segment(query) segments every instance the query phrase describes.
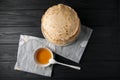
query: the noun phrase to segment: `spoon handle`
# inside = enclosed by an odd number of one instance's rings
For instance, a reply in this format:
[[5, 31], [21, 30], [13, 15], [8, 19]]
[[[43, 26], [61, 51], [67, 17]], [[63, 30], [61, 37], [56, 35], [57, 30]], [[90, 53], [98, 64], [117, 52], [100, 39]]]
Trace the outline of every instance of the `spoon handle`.
[[80, 70], [80, 67], [78, 66], [69, 65], [64, 63], [58, 62], [57, 61], [54, 63], [66, 66], [72, 68], [79, 70]]

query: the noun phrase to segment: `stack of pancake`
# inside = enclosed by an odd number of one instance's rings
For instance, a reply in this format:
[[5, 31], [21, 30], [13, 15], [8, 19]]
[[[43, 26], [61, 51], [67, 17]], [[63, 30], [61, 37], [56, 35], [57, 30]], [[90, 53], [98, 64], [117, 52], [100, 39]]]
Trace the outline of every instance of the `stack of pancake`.
[[81, 30], [80, 20], [77, 14], [74, 9], [73, 9], [70, 7], [66, 5], [60, 4], [56, 5], [55, 5], [47, 9], [47, 10], [43, 16], [42, 15], [41, 25], [41, 29], [44, 36], [48, 41], [56, 45], [60, 46], [64, 46], [71, 43], [76, 40], [79, 35], [79, 34]]

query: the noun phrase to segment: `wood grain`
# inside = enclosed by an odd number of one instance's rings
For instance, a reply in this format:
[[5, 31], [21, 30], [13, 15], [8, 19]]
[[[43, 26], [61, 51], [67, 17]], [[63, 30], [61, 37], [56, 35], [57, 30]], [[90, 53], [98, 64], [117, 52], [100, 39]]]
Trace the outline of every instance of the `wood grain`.
[[20, 36], [20, 34], [31, 35], [39, 37], [43, 37], [42, 33], [39, 31], [41, 31], [40, 27], [25, 27], [27, 28], [23, 27], [12, 27], [8, 28], [4, 27], [6, 28], [0, 28], [0, 44], [4, 44], [5, 42], [5, 44], [10, 43], [17, 44], [19, 40]]
[[[0, 80], [73, 80], [96, 79], [107, 80], [105, 79], [111, 80], [115, 80], [120, 79], [120, 50], [120, 1], [118, 0], [0, 0]], [[77, 64], [62, 57], [58, 55], [56, 55], [56, 60], [66, 63], [81, 66], [81, 71], [77, 71], [73, 69], [58, 65], [54, 65], [53, 76], [50, 78], [20, 71], [15, 71], [14, 68], [15, 63], [17, 58], [16, 59], [17, 54], [19, 38], [20, 34], [33, 35], [31, 36], [42, 37], [43, 39], [43, 36], [40, 29], [41, 23], [41, 18], [47, 8], [58, 3], [62, 3], [70, 6], [75, 9], [75, 10], [80, 18], [82, 24], [88, 26], [94, 30], [87, 46], [81, 60], [79, 64]]]
[[[102, 78], [118, 78], [120, 73], [119, 71], [120, 63], [118, 62], [97, 62], [99, 63], [91, 62], [87, 63], [87, 62], [83, 64], [82, 63], [82, 68], [84, 68], [80, 71], [77, 71], [73, 69], [64, 67], [65, 66], [61, 66], [55, 65], [54, 68], [55, 66], [53, 73], [53, 77], [51, 78], [56, 79], [62, 79], [64, 78], [65, 80], [68, 79], [72, 80], [74, 79], [78, 79], [85, 78], [83, 79], [90, 78], [88, 79], [92, 78], [90, 79], [94, 78], [92, 79], [97, 78], [95, 79]], [[5, 78], [14, 79], [31, 79], [29, 80], [36, 79], [42, 79], [48, 80], [49, 78], [47, 79], [47, 77], [37, 75], [33, 74], [20, 71], [16, 71], [13, 69], [15, 62], [0, 62], [0, 66], [1, 66], [0, 68], [1, 72], [0, 74], [2, 79], [7, 79]], [[8, 73], [5, 73], [6, 72]]]

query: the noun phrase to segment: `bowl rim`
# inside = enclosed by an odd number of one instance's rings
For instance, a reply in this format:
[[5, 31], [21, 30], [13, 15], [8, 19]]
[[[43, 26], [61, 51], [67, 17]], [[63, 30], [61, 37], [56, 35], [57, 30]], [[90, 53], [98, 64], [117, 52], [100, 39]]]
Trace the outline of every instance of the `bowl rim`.
[[34, 55], [34, 61], [41, 67], [46, 67], [50, 65], [52, 63], [48, 62], [47, 64], [41, 64], [37, 61], [36, 57], [37, 53], [37, 51], [41, 49], [45, 49], [49, 51], [51, 54], [51, 58], [49, 59], [53, 59], [53, 53], [50, 49], [46, 47], [41, 47], [43, 48], [39, 48], [35, 50]]

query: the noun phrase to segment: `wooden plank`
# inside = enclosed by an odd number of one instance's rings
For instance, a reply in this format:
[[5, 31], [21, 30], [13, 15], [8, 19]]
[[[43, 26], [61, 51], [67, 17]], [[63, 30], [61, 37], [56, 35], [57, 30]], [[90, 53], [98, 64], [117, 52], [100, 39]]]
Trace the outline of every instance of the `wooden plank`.
[[[115, 9], [116, 8], [116, 4], [115, 6], [117, 0], [104, 0], [100, 1], [92, 0], [93, 1], [85, 0], [50, 0], [50, 4], [52, 5], [62, 3], [70, 6], [74, 8], [78, 8], [82, 9], [80, 8], [89, 9], [100, 10], [103, 9], [101, 10]], [[102, 6], [101, 7], [101, 5], [102, 5]]]
[[37, 27], [41, 25], [40, 22], [41, 24], [41, 18], [44, 13], [44, 10], [24, 10], [20, 11], [0, 11], [0, 27], [9, 27], [10, 26], [15, 27], [19, 26], [20, 27], [27, 26], [32, 27], [30, 26], [34, 27], [37, 26]]
[[[22, 26], [41, 26], [41, 18], [45, 11], [46, 10], [25, 10], [19, 11], [19, 10], [17, 11], [1, 11], [0, 14], [0, 27], [15, 26], [13, 27]], [[85, 9], [87, 10], [82, 9], [78, 9], [77, 12], [81, 20], [81, 23], [89, 26], [100, 26], [105, 25], [109, 26], [108, 25], [110, 26], [115, 24], [116, 26], [117, 22], [116, 24], [117, 20], [117, 14], [118, 16], [117, 12], [114, 11], [116, 10], [111, 9], [113, 10], [95, 10]]]
[[[46, 9], [51, 6], [57, 4], [62, 3], [67, 5], [71, 5], [70, 6], [77, 9], [78, 8], [82, 8], [87, 9], [85, 8], [90, 9], [97, 9], [95, 10], [101, 9], [103, 10], [114, 9], [116, 8], [117, 0], [104, 0], [100, 1], [92, 0], [93, 1], [85, 0], [78, 0], [80, 1], [76, 0], [72, 1], [72, 0], [71, 1], [67, 0], [41, 0], [43, 1], [37, 0], [36, 1], [30, 0], [19, 0], [21, 1], [17, 0], [12, 1], [10, 0], [3, 0], [1, 1], [0, 10], [19, 10], [23, 9], [21, 10], [28, 9], [36, 9], [34, 10], [39, 9]], [[102, 7], [101, 5], [102, 3]]]
[[85, 25], [97, 27], [95, 26], [101, 26], [99, 25], [104, 26], [109, 26], [107, 25], [111, 26], [112, 24], [112, 26], [115, 25], [116, 25], [117, 19], [117, 13], [113, 10], [89, 10], [91, 9], [85, 10], [81, 10], [83, 9], [79, 10], [77, 8], [77, 12], [81, 20], [81, 23]]
[[15, 62], [17, 59], [17, 55], [18, 45], [0, 45], [0, 62]]
[[[119, 77], [119, 72], [120, 74], [119, 67], [120, 66], [119, 62], [109, 62], [105, 61], [103, 62], [100, 61], [96, 62], [89, 62], [81, 63], [81, 71], [77, 71], [69, 68], [69, 69], [65, 67], [61, 66], [55, 67], [55, 69], [54, 74], [57, 79], [57, 77], [61, 77], [68, 78], [66, 77], [71, 78], [77, 78], [75, 79], [84, 78], [101, 78], [110, 77], [108, 78], [113, 77]], [[58, 74], [61, 73], [62, 73], [62, 75]], [[59, 67], [61, 68], [58, 68]], [[60, 73], [57, 73], [58, 72]]]
[[[85, 62], [87, 63], [82, 63], [81, 67], [83, 68], [80, 71], [65, 67], [60, 65], [56, 65], [54, 66], [53, 75], [54, 77], [51, 78], [55, 79], [68, 79], [72, 80], [73, 78], [77, 79], [82, 78], [112, 78], [119, 77], [120, 71], [119, 72], [120, 63], [118, 62], [88, 62], [90, 63]], [[13, 62], [0, 62], [0, 78], [4, 78], [3, 79], [7, 77], [8, 78], [12, 78], [23, 79], [27, 78], [28, 79], [32, 78], [33, 79], [37, 79], [39, 78], [45, 80], [43, 79], [47, 79], [46, 80], [50, 78], [46, 78], [45, 77], [33, 74], [20, 71], [17, 71], [13, 70], [14, 66], [15, 63]]]
[[50, 78], [38, 75], [30, 73], [19, 71], [14, 70], [14, 68], [15, 62], [0, 62], [0, 79], [5, 80], [6, 79], [10, 79], [14, 80], [18, 79], [19, 80], [19, 79], [26, 80], [24, 79], [34, 80], [32, 79], [41, 80], [39, 79], [46, 80], [50, 80]]
[[20, 10], [33, 9], [47, 9], [49, 6], [49, 0], [41, 0], [43, 1], [39, 0], [34, 0], [36, 1], [32, 0], [13, 0], [15, 1], [7, 0], [1, 0], [0, 5], [0, 10]]
[[11, 43], [18, 44], [19, 39], [20, 35], [20, 34], [33, 35], [31, 36], [43, 37], [43, 35], [42, 35], [40, 27], [25, 27], [27, 28], [23, 27], [11, 27], [7, 28], [0, 28], [0, 44], [5, 44], [9, 43], [7, 44]]

